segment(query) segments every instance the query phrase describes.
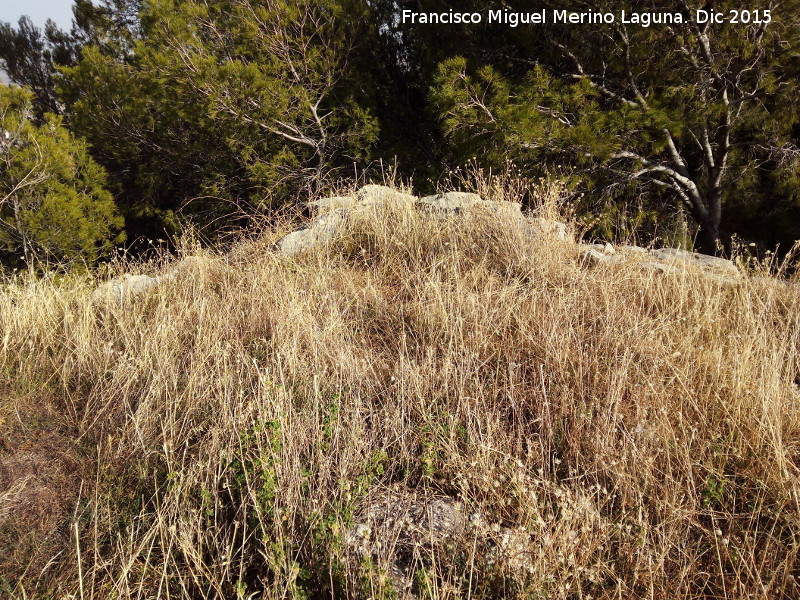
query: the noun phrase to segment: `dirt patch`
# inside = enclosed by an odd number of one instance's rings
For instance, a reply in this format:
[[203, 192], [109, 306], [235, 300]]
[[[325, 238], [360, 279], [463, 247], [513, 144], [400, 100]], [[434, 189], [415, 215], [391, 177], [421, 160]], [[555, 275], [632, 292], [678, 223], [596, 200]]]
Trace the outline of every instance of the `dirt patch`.
[[56, 566], [71, 554], [73, 545], [70, 526], [81, 489], [81, 481], [87, 470], [87, 465], [76, 449], [73, 436], [65, 435], [65, 421], [49, 406], [41, 406], [41, 412], [26, 411], [25, 421], [7, 422], [2, 426], [4, 442], [0, 448], [0, 548], [9, 549], [0, 553], [0, 583], [13, 589], [22, 577], [44, 583], [55, 576]]

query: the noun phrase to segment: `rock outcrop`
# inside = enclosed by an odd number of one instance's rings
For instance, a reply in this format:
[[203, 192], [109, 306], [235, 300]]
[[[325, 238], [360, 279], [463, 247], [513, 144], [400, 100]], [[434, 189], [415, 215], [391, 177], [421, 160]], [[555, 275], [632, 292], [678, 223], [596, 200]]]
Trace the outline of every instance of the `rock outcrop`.
[[97, 303], [104, 303], [122, 306], [125, 302], [142, 295], [146, 292], [158, 286], [162, 280], [161, 276], [137, 275], [126, 274], [102, 284], [92, 293], [92, 300]]
[[384, 211], [403, 209], [423, 211], [434, 216], [462, 216], [473, 210], [479, 210], [518, 223], [529, 237], [553, 236], [561, 240], [569, 240], [570, 236], [567, 226], [562, 223], [541, 218], [532, 218], [522, 214], [521, 205], [515, 203], [483, 200], [477, 193], [451, 192], [427, 196], [420, 198], [381, 185], [369, 185], [362, 188], [352, 196], [326, 198], [308, 203], [315, 217], [301, 228], [284, 236], [274, 246], [275, 251], [288, 255], [296, 255], [308, 250], [325, 246], [336, 238], [353, 215], [369, 210]]
[[133, 300], [144, 295], [164, 283], [177, 280], [181, 277], [193, 274], [204, 268], [207, 259], [196, 256], [189, 256], [182, 259], [161, 274], [155, 275], [137, 274], [139, 275], [126, 274], [103, 283], [94, 290], [91, 296], [92, 301], [96, 304], [121, 307]]
[[286, 255], [295, 255], [325, 245], [334, 239], [338, 235], [344, 224], [348, 215], [347, 208], [338, 208], [321, 215], [303, 227], [286, 235], [277, 242], [274, 249], [279, 252]]
[[648, 249], [635, 246], [621, 246], [618, 251], [610, 244], [580, 244], [580, 251], [583, 265], [587, 267], [607, 265], [634, 264], [644, 271], [659, 274], [678, 274], [687, 272], [701, 274], [710, 280], [725, 286], [734, 286], [743, 282], [743, 274], [733, 261], [685, 250], [672, 248]]
[[463, 503], [447, 496], [424, 496], [398, 489], [389, 489], [365, 499], [355, 517], [356, 522], [344, 533], [344, 541], [348, 551], [353, 553], [360, 559], [368, 558], [376, 565], [387, 570], [393, 591], [403, 598], [416, 598], [413, 589], [415, 571], [422, 567], [433, 553], [447, 551], [448, 545], [467, 540], [468, 547], [474, 547], [481, 560], [488, 564], [501, 561], [513, 569], [524, 569], [530, 560], [531, 537], [529, 533], [488, 522], [480, 512], [469, 512]]
[[[366, 185], [350, 196], [339, 196], [320, 199], [309, 203], [313, 216], [311, 220], [298, 229], [284, 236], [271, 247], [274, 252], [287, 256], [296, 256], [308, 251], [325, 247], [342, 234], [350, 220], [357, 215], [384, 214], [394, 211], [420, 211], [434, 218], [460, 218], [475, 210], [504, 219], [511, 227], [518, 227], [528, 239], [545, 238], [567, 241], [574, 239], [569, 227], [564, 223], [523, 213], [518, 203], [485, 200], [475, 193], [451, 192], [419, 198], [386, 186]], [[608, 243], [596, 244], [579, 244], [581, 266], [588, 268], [603, 266], [631, 264], [644, 271], [660, 275], [673, 275], [689, 272], [702, 274], [710, 280], [725, 286], [739, 285], [744, 277], [734, 262], [720, 258], [673, 248], [649, 249], [627, 245], [616, 247]], [[111, 280], [98, 287], [91, 296], [94, 301], [114, 304], [120, 306], [147, 293], [165, 282], [174, 280], [199, 259], [189, 256], [161, 275], [126, 275]]]

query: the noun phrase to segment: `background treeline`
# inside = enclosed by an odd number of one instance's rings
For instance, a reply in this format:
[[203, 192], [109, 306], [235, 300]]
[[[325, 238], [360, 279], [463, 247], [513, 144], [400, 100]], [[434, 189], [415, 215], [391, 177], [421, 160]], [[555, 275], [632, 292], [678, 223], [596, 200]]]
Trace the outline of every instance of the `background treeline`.
[[[368, 177], [390, 163], [421, 192], [431, 191], [463, 164], [500, 172], [512, 163], [523, 177], [565, 177], [590, 236], [692, 244], [708, 252], [729, 251], [733, 233], [764, 248], [788, 247], [800, 237], [800, 48], [800, 1], [762, 2], [749, 8], [749, 24], [652, 26], [610, 25], [508, 27], [502, 24], [444, 26], [402, 23], [401, 11], [531, 11], [564, 7], [550, 1], [249, 0], [75, 0], [72, 30], [37, 29], [26, 19], [0, 27], [0, 60], [12, 80], [26, 89], [0, 89], [0, 249], [5, 265], [37, 259], [94, 262], [121, 244], [177, 235], [188, 218], [212, 235], [240, 225], [251, 216], [298, 204], [351, 178]], [[573, 3], [572, 10], [681, 12], [688, 21], [702, 2], [606, 1]], [[704, 5], [720, 11], [741, 7], [728, 1]]]

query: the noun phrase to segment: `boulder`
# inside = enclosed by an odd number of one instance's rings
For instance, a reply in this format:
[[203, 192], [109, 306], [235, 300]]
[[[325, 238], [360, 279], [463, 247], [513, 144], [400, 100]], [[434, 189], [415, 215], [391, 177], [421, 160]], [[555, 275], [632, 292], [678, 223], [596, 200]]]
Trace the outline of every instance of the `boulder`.
[[503, 201], [491, 201], [482, 199], [478, 194], [463, 192], [448, 192], [441, 194], [437, 194], [424, 197], [418, 200], [418, 206], [424, 210], [446, 215], [461, 215], [471, 210], [477, 209], [503, 218], [522, 219], [521, 204]]
[[325, 213], [337, 209], [351, 209], [356, 203], [356, 199], [350, 196], [337, 196], [324, 198], [307, 203], [315, 214]]
[[348, 216], [348, 210], [344, 208], [338, 208], [330, 212], [319, 216], [303, 227], [286, 235], [275, 244], [274, 249], [283, 254], [291, 256], [328, 244], [339, 234]]
[[590, 247], [581, 250], [581, 265], [588, 267], [594, 267], [603, 264], [609, 264], [609, 257], [600, 250], [594, 247]]
[[417, 197], [386, 186], [378, 185], [366, 185], [356, 192], [354, 208], [364, 208], [368, 207], [379, 208], [395, 208], [400, 209], [413, 207], [417, 201]]
[[121, 277], [116, 278], [104, 283], [94, 290], [91, 297], [94, 302], [111, 303], [121, 306], [127, 301], [142, 295], [159, 284], [161, 278], [144, 275], [136, 275], [126, 274]]
[[645, 272], [652, 273], [659, 275], [665, 275], [670, 274], [675, 275], [681, 273], [681, 269], [674, 265], [664, 263], [655, 261], [640, 262], [638, 267]]
[[622, 261], [621, 257], [616, 256], [616, 251], [611, 243], [593, 243], [589, 244], [581, 243], [580, 246], [581, 261], [583, 265], [589, 267], [596, 266], [600, 264], [606, 264], [617, 263]]
[[541, 217], [534, 217], [532, 218], [526, 218], [526, 232], [531, 238], [540, 237], [547, 237], [562, 241], [568, 241], [572, 239], [568, 229], [567, 225], [561, 222]]
[[484, 201], [478, 194], [462, 192], [449, 192], [441, 194], [430, 195], [419, 199], [419, 204], [426, 208], [447, 213], [459, 214], [472, 207], [484, 203]]
[[741, 281], [742, 275], [736, 265], [729, 260], [674, 248], [650, 249], [628, 245], [620, 246], [618, 254], [611, 244], [581, 244], [581, 261], [584, 266], [591, 267], [603, 264], [618, 264], [631, 261], [641, 270], [662, 275], [669, 274], [677, 274], [688, 271], [699, 272], [709, 280], [722, 285], [736, 285]]
[[344, 533], [344, 541], [348, 550], [360, 558], [369, 558], [378, 566], [387, 568], [394, 591], [403, 598], [413, 598], [412, 590], [416, 571], [423, 565], [425, 555], [435, 549], [444, 550], [448, 542], [459, 539], [468, 540], [477, 550], [476, 558], [489, 564], [514, 557], [521, 567], [528, 562], [531, 536], [502, 526], [498, 523], [490, 524], [480, 512], [469, 513], [463, 503], [446, 496], [423, 496], [401, 489], [388, 489], [369, 496], [363, 500], [354, 517], [355, 523]]
[[362, 214], [366, 211], [377, 212], [403, 211], [419, 209], [443, 215], [464, 215], [469, 209], [478, 209], [523, 225], [532, 236], [553, 235], [560, 239], [568, 239], [567, 228], [563, 223], [541, 219], [526, 220], [522, 214], [520, 205], [515, 203], [486, 201], [476, 194], [461, 192], [451, 192], [429, 196], [419, 199], [412, 195], [382, 185], [367, 185], [358, 190], [354, 196], [340, 196], [320, 199], [309, 203], [309, 207], [317, 214], [310, 222], [280, 239], [273, 247], [275, 251], [287, 255], [295, 255], [331, 242], [341, 231], [342, 227], [352, 214]]
[[739, 269], [732, 261], [725, 259], [680, 249], [669, 248], [648, 251], [650, 255], [660, 262], [678, 266], [690, 266], [706, 272], [735, 278], [741, 276]]
[[217, 278], [225, 271], [225, 266], [219, 259], [197, 256], [187, 256], [159, 275], [151, 276], [142, 274], [138, 275], [126, 274], [103, 283], [95, 289], [91, 296], [92, 300], [96, 303], [114, 304], [120, 306], [143, 295], [166, 282], [172, 282], [184, 278], [195, 278], [204, 273], [212, 272]]
[[633, 245], [623, 245], [618, 248], [622, 254], [635, 255], [647, 255], [648, 251], [647, 249], [639, 246]]

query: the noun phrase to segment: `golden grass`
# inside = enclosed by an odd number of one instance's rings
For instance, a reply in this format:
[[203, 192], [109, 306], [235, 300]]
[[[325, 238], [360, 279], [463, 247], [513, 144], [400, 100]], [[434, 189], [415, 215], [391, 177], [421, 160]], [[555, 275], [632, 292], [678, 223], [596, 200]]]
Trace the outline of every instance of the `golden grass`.
[[0, 293], [0, 567], [0, 597], [195, 598], [393, 597], [385, 565], [355, 555], [343, 544], [344, 534], [367, 499], [383, 490], [453, 497], [494, 523], [519, 531], [520, 560], [490, 560], [475, 540], [424, 549], [414, 593], [432, 598], [790, 598], [798, 595], [800, 393], [795, 382], [799, 371], [800, 302], [797, 288], [761, 278], [727, 289], [694, 275], [658, 276], [627, 266], [581, 269], [574, 244], [552, 240], [527, 241], [515, 230], [484, 216], [448, 222], [409, 212], [357, 219], [343, 237], [326, 249], [291, 260], [265, 251], [279, 232], [242, 245], [225, 257], [206, 257], [176, 281], [122, 309], [90, 305], [91, 280], [82, 276], [55, 283], [8, 284]]

